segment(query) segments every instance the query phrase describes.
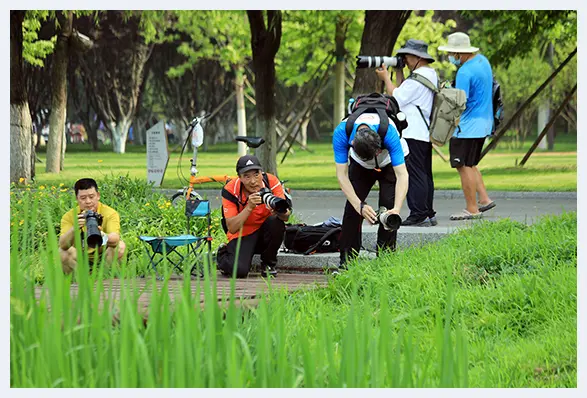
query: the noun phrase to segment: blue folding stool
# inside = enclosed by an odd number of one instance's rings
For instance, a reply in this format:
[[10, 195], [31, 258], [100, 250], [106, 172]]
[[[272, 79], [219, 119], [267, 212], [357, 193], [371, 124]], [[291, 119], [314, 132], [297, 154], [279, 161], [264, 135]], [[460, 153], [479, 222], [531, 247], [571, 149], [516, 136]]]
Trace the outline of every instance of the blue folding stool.
[[[165, 260], [172, 264], [175, 269], [182, 274], [188, 271], [192, 275], [203, 275], [203, 266], [211, 263], [211, 245], [212, 237], [210, 236], [211, 222], [211, 214], [210, 204], [208, 200], [191, 199], [186, 202], [187, 234], [175, 236], [156, 237], [148, 236], [141, 236], [138, 238], [146, 244], [146, 250], [149, 257], [151, 266], [158, 277], [157, 266]], [[191, 234], [191, 219], [195, 217], [204, 217], [207, 222], [205, 236], [196, 236]], [[182, 265], [185, 262], [191, 263], [190, 269], [185, 269]], [[186, 246], [186, 253], [182, 254], [179, 249]]]

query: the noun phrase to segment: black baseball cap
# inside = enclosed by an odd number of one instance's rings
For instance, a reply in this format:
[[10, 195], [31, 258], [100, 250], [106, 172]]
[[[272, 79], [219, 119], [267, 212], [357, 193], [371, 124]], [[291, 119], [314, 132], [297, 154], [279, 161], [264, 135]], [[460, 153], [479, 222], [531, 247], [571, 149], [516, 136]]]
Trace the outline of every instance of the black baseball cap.
[[238, 159], [236, 167], [237, 174], [241, 174], [251, 170], [262, 170], [261, 164], [257, 157], [253, 155], [244, 155]]

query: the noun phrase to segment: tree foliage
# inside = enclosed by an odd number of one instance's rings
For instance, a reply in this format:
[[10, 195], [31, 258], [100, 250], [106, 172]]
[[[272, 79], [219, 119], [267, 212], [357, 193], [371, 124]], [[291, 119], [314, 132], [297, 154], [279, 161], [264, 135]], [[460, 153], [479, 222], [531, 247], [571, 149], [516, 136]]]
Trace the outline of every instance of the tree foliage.
[[[345, 47], [349, 55], [348, 62], [354, 64], [354, 56], [358, 54], [364, 18], [364, 11], [319, 11], [315, 10], [305, 11], [295, 10], [297, 11], [284, 11], [282, 46], [276, 57], [276, 64], [277, 76], [286, 87], [294, 85], [301, 86], [308, 82], [326, 57], [332, 54], [335, 50], [335, 31], [337, 18], [342, 17], [349, 20], [345, 43]], [[327, 67], [323, 64], [318, 73]]]
[[475, 46], [480, 47], [493, 65], [503, 64], [507, 66], [514, 57], [525, 55], [532, 52], [535, 48], [544, 48], [545, 43], [552, 41], [571, 41], [576, 43], [577, 29], [577, 12], [573, 10], [527, 10], [523, 11], [505, 10], [498, 11], [462, 11], [466, 17], [481, 19], [469, 33]]
[[456, 67], [450, 63], [443, 53], [438, 51], [438, 47], [446, 42], [446, 37], [452, 29], [456, 28], [456, 22], [451, 19], [442, 22], [434, 21], [435, 11], [430, 10], [422, 12], [413, 12], [401, 31], [397, 41], [396, 50], [405, 44], [408, 39], [416, 39], [425, 41], [428, 45], [428, 52], [436, 61], [431, 65], [439, 74], [440, 77], [448, 78], [456, 72]]

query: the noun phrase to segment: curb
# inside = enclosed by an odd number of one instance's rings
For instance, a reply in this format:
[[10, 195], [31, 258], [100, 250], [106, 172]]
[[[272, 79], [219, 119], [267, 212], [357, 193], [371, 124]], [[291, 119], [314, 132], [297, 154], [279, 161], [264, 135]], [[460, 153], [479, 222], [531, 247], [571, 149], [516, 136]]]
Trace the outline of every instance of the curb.
[[[285, 252], [280, 250], [278, 253], [278, 259], [277, 270], [286, 273], [321, 273], [328, 269], [334, 269], [338, 267], [340, 259], [340, 252], [307, 255]], [[397, 246], [398, 250], [402, 250], [412, 247], [421, 247], [434, 242], [438, 241], [460, 228], [434, 227], [423, 228], [415, 227], [405, 227], [404, 231], [400, 228], [397, 238]], [[365, 260], [371, 260], [375, 258], [375, 252], [377, 233], [375, 228], [368, 226], [362, 235], [362, 247], [359, 257]], [[260, 255], [255, 254], [252, 261], [253, 267], [259, 267], [261, 263]]]

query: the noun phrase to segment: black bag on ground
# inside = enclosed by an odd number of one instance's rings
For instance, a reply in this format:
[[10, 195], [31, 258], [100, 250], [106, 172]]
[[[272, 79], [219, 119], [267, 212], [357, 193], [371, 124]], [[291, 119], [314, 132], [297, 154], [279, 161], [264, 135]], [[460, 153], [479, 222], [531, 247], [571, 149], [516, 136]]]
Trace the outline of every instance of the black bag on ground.
[[287, 251], [299, 254], [306, 254], [335, 252], [339, 252], [339, 240], [341, 231], [341, 227], [311, 226], [304, 224], [286, 225], [284, 240], [284, 245]]

